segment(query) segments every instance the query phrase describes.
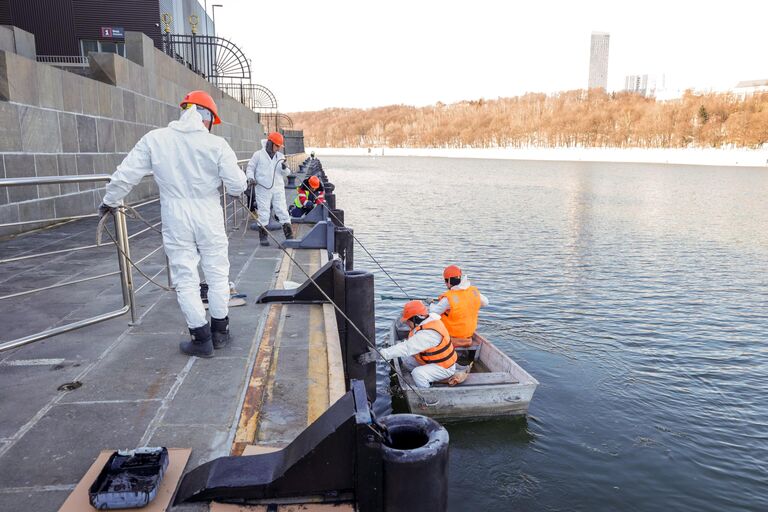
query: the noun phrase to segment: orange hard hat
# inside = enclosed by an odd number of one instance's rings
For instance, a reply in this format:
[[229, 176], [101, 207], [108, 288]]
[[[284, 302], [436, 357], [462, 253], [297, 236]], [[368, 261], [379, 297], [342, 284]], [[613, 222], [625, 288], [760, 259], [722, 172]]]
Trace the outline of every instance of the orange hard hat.
[[403, 309], [402, 317], [402, 321], [407, 321], [415, 316], [427, 316], [429, 313], [427, 306], [423, 302], [419, 300], [413, 300], [406, 303]]
[[444, 279], [447, 279], [457, 277], [461, 277], [461, 270], [458, 266], [454, 265], [450, 265], [445, 268], [443, 274]]
[[279, 146], [283, 146], [284, 144], [284, 140], [283, 135], [277, 132], [271, 132], [268, 136], [268, 140], [272, 141], [275, 145]]
[[309, 185], [313, 190], [318, 188], [320, 185], [320, 181], [318, 177], [314, 175], [309, 178], [308, 183]]
[[194, 104], [208, 109], [213, 115], [213, 125], [221, 124], [221, 120], [217, 112], [217, 107], [212, 97], [207, 92], [200, 90], [196, 90], [188, 93], [184, 98], [180, 104], [180, 108], [185, 108], [189, 104]]

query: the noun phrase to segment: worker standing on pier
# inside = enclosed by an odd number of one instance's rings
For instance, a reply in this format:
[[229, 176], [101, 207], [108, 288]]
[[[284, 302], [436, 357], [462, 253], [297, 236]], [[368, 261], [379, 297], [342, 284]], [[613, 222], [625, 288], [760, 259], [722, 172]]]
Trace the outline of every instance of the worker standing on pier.
[[[450, 340], [450, 336], [439, 315], [430, 313], [426, 305], [418, 300], [412, 300], [405, 304], [401, 318], [411, 330], [407, 339], [390, 347], [381, 349], [379, 353], [385, 360], [389, 360], [400, 357], [405, 368], [409, 370], [417, 387], [426, 388], [433, 382], [446, 380], [452, 377], [456, 370], [457, 355]], [[361, 364], [367, 364], [376, 360], [377, 354], [375, 349], [358, 356], [357, 362]]]
[[266, 227], [269, 223], [270, 209], [270, 203], [283, 229], [286, 239], [292, 239], [293, 237], [289, 215], [287, 209], [283, 177], [287, 176], [291, 171], [285, 163], [285, 157], [280, 151], [283, 147], [284, 141], [283, 136], [277, 132], [271, 132], [263, 143], [263, 148], [254, 153], [247, 166], [246, 173], [249, 185], [253, 183], [258, 213], [260, 243], [263, 247], [269, 245]]
[[321, 205], [325, 200], [323, 182], [316, 176], [314, 175], [304, 179], [297, 189], [297, 195], [291, 208], [290, 213], [292, 217], [301, 217], [311, 211], [317, 205]]
[[[179, 305], [185, 317], [192, 339], [181, 343], [181, 351], [192, 356], [211, 357], [215, 348], [223, 347], [229, 340], [228, 303], [230, 298], [228, 245], [219, 191], [222, 181], [228, 195], [239, 196], [246, 188], [246, 179], [238, 165], [235, 153], [223, 138], [210, 133], [211, 126], [221, 123], [215, 102], [205, 91], [191, 91], [181, 102], [182, 113], [179, 120], [171, 122], [167, 127], [153, 130], [143, 136], [118, 167], [107, 186], [99, 212], [102, 216], [120, 204], [122, 200], [146, 175], [153, 173], [159, 189], [164, 250], [168, 258]], [[208, 287], [208, 299], [212, 322], [209, 326], [200, 293], [198, 262], [202, 267]]]
[[489, 303], [488, 299], [475, 287], [471, 285], [466, 275], [462, 275], [461, 269], [455, 265], [445, 267], [443, 274], [447, 291], [440, 296], [438, 302], [430, 305], [430, 313], [440, 315], [443, 322], [449, 333], [455, 347], [465, 347], [472, 344], [472, 337], [477, 327], [479, 311], [481, 307], [486, 307]]

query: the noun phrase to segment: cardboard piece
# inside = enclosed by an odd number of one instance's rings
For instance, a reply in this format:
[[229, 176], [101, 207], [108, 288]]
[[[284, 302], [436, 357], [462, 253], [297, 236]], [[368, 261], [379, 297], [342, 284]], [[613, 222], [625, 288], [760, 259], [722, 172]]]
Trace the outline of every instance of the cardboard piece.
[[[157, 497], [145, 507], [138, 509], [124, 509], [127, 510], [139, 510], [143, 512], [165, 512], [169, 506], [191, 453], [191, 448], [168, 448], [169, 464], [158, 491]], [[59, 510], [59, 512], [99, 512], [89, 503], [88, 490], [96, 479], [104, 465], [115, 450], [105, 450], [100, 452], [99, 456], [80, 481]]]

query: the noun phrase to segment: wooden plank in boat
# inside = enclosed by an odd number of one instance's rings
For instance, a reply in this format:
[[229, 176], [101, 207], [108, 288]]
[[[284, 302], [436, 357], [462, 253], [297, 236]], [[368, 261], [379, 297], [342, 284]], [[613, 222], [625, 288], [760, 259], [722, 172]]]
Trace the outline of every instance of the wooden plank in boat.
[[[465, 381], [454, 387], [461, 387], [483, 385], [514, 384], [520, 383], [511, 374], [504, 372], [488, 372], [484, 373], [470, 373]], [[436, 383], [435, 386], [444, 387], [448, 387], [448, 384], [440, 384]]]

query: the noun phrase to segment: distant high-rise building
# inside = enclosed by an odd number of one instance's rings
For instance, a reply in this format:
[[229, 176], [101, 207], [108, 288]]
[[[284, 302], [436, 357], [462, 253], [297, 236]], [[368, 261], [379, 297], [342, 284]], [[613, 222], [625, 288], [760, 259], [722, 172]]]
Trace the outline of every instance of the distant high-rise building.
[[659, 95], [663, 96], [667, 94], [666, 74], [661, 74], [657, 75], [653, 74], [644, 74], [642, 75], [627, 75], [625, 78], [625, 85], [624, 90], [630, 92], [638, 93], [647, 97], [655, 97]]
[[609, 56], [609, 44], [610, 34], [603, 32], [593, 32], [591, 36], [590, 61], [588, 87], [589, 89], [596, 88], [602, 88], [607, 90], [608, 60]]

